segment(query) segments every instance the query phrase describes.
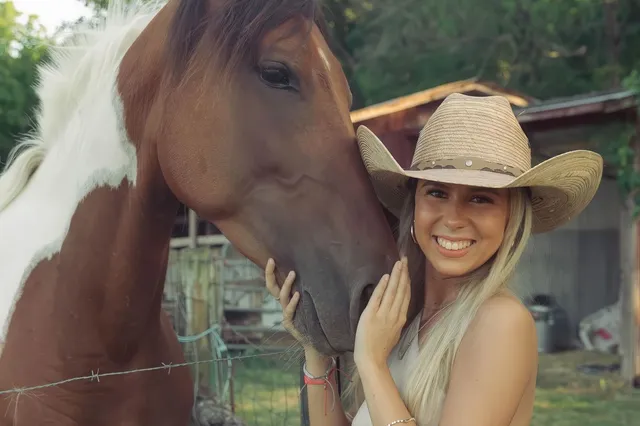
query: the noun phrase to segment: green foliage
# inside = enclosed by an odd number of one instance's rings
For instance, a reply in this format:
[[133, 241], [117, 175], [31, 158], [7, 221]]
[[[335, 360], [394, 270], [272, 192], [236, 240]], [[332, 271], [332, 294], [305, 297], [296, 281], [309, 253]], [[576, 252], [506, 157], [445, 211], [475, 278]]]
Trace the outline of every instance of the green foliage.
[[[606, 19], [606, 8], [601, 0], [453, 0], [445, 2], [437, 0], [370, 0], [368, 8], [358, 8], [357, 27], [349, 36], [348, 43], [353, 47], [356, 64], [356, 77], [365, 95], [367, 105], [448, 82], [475, 77], [492, 81], [541, 99], [572, 95], [613, 87], [619, 79], [640, 64], [640, 51], [633, 47], [640, 45], [640, 4], [635, 0], [616, 0], [612, 15], [616, 18], [610, 22]], [[610, 50], [614, 40], [619, 40], [616, 50]], [[360, 6], [364, 0], [350, 0]]]
[[636, 164], [636, 160], [637, 150], [640, 149], [640, 134], [637, 133], [640, 126], [640, 70], [633, 70], [623, 81], [623, 85], [626, 89], [635, 93], [638, 106], [637, 112], [638, 116], [637, 122], [632, 124], [627, 124], [619, 133], [618, 137], [614, 139], [610, 149], [605, 157], [616, 169], [617, 179], [618, 184], [625, 198], [628, 197], [632, 204], [633, 209], [632, 213], [635, 218], [640, 214], [640, 164]]
[[18, 22], [19, 14], [11, 1], [0, 2], [0, 162], [5, 160], [10, 150], [14, 145], [17, 138], [32, 129], [30, 114], [37, 105], [37, 98], [33, 88], [36, 78], [36, 65], [46, 57], [47, 48], [44, 42], [46, 39], [44, 30], [37, 22], [37, 18], [33, 16], [29, 17], [28, 22], [24, 25]]

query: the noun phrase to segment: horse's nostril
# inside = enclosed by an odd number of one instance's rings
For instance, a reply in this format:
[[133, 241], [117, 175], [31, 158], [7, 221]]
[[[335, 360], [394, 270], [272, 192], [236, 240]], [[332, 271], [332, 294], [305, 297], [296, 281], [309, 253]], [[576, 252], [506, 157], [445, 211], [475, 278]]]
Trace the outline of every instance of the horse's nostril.
[[375, 288], [373, 284], [369, 284], [364, 287], [361, 294], [360, 299], [360, 300], [358, 316], [360, 316], [366, 307], [370, 299]]

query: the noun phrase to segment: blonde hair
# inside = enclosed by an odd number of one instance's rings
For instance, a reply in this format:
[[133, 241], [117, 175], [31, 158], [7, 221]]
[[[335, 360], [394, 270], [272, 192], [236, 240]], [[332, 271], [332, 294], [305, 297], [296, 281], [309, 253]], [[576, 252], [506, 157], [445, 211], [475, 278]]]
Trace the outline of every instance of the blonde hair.
[[[510, 189], [510, 213], [503, 240], [498, 250], [482, 267], [468, 275], [462, 283], [456, 300], [440, 312], [439, 317], [435, 318], [412, 368], [413, 373], [405, 388], [400, 390], [402, 398], [409, 411], [416, 419], [418, 424], [424, 426], [437, 424], [448, 385], [450, 374], [458, 347], [468, 327], [482, 304], [493, 296], [505, 291], [529, 239], [532, 226], [532, 211], [530, 197], [527, 189], [523, 188]], [[425, 265], [426, 260], [419, 246], [413, 242], [410, 231], [413, 221], [415, 205], [414, 193], [416, 182], [412, 180], [410, 184], [413, 191], [405, 202], [398, 226], [398, 247], [408, 258], [412, 283], [424, 283]], [[351, 376], [352, 380], [345, 389], [344, 396], [349, 413], [355, 413], [364, 400], [364, 394], [358, 373], [355, 365]], [[412, 321], [410, 317], [406, 326]]]

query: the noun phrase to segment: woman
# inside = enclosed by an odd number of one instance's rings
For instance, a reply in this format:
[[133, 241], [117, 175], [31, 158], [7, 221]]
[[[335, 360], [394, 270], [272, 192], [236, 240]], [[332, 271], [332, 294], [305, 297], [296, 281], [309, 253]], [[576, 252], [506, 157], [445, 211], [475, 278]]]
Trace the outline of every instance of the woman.
[[[354, 356], [357, 372], [347, 390], [353, 402], [352, 426], [416, 425], [427, 426], [528, 426], [532, 415], [537, 369], [537, 347], [535, 327], [527, 308], [507, 289], [509, 281], [531, 233], [547, 232], [562, 225], [581, 212], [593, 198], [602, 176], [602, 158], [591, 151], [575, 151], [552, 158], [532, 168], [529, 143], [506, 99], [497, 96], [481, 97], [452, 94], [443, 101], [420, 134], [410, 169], [403, 170], [373, 133], [361, 126], [357, 134], [361, 153], [381, 202], [399, 218], [398, 243], [404, 259], [382, 278], [362, 315], [357, 328]], [[351, 423], [338, 401], [334, 410], [325, 410], [325, 389], [335, 389], [334, 361], [305, 346], [305, 368], [311, 425], [347, 425]], [[290, 295], [295, 276], [292, 272], [280, 288], [274, 280], [274, 261], [266, 267], [267, 288], [283, 305], [285, 327], [301, 342], [305, 342], [290, 324], [300, 295]], [[411, 282], [425, 286], [422, 311], [406, 325]]]

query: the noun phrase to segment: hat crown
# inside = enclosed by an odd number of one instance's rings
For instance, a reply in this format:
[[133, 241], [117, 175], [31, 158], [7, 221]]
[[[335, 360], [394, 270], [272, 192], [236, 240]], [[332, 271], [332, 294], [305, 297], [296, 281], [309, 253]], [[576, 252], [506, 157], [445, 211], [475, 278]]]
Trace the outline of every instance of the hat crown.
[[420, 133], [412, 162], [412, 168], [421, 169], [420, 165], [429, 162], [448, 160], [480, 159], [488, 163], [503, 165], [517, 170], [521, 173], [531, 169], [531, 151], [527, 137], [513, 113], [510, 103], [506, 98], [499, 96], [478, 97], [455, 93], [448, 96], [436, 110]]

